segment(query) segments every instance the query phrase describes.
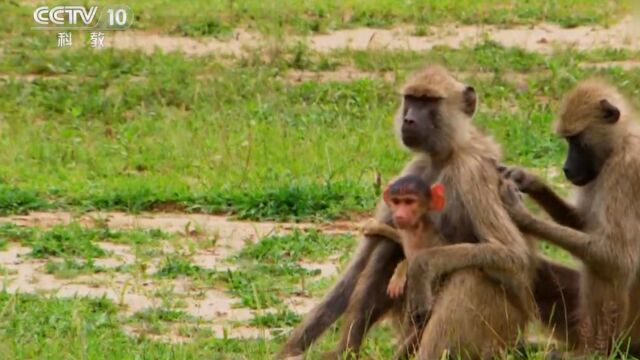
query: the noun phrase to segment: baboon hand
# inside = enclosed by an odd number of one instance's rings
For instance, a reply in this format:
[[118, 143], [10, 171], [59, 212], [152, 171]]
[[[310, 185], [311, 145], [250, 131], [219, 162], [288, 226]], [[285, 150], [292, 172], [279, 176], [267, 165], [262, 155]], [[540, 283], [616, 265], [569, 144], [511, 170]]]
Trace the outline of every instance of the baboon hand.
[[517, 188], [521, 191], [525, 193], [529, 193], [537, 191], [541, 189], [545, 184], [536, 176], [532, 174], [527, 172], [523, 168], [513, 167], [499, 166], [498, 169], [501, 174], [503, 179], [508, 179], [512, 181], [516, 184]]
[[526, 208], [523, 203], [519, 191], [515, 190], [515, 185], [510, 180], [504, 179], [501, 182], [499, 192], [505, 209], [510, 217], [518, 226], [522, 230], [526, 230], [532, 221], [533, 217]]
[[403, 279], [399, 279], [393, 276], [389, 283], [387, 289], [387, 293], [390, 298], [395, 299], [396, 299], [403, 295], [404, 292], [406, 279], [402, 278]]
[[521, 192], [518, 190], [517, 186], [514, 182], [509, 179], [504, 178], [500, 180], [499, 189], [499, 194], [503, 203], [507, 207], [515, 207], [520, 205], [522, 200]]

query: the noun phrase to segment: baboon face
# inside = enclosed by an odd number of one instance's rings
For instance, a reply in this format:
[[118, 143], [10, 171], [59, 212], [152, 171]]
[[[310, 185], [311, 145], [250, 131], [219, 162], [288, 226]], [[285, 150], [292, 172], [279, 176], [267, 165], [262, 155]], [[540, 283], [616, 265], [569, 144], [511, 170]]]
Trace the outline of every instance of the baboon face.
[[594, 155], [594, 153], [589, 146], [582, 141], [582, 134], [572, 136], [565, 138], [569, 146], [566, 160], [563, 166], [563, 171], [567, 179], [575, 185], [580, 186], [586, 185], [597, 177], [601, 166]]
[[403, 103], [401, 133], [401, 138], [404, 145], [411, 149], [422, 151], [432, 154], [445, 154], [450, 146], [447, 126], [453, 126], [446, 122], [446, 117], [454, 111], [471, 117], [475, 111], [476, 103], [475, 90], [471, 87], [466, 87], [463, 91], [449, 97], [423, 96], [417, 96], [410, 94], [405, 94]]
[[420, 97], [406, 94], [404, 98], [403, 121], [401, 128], [401, 135], [403, 144], [409, 148], [431, 152], [437, 148], [437, 140], [439, 131], [441, 131], [441, 123], [440, 108], [443, 99], [435, 97]]
[[599, 174], [604, 163], [609, 155], [604, 145], [596, 142], [598, 135], [604, 126], [606, 131], [607, 127], [616, 123], [620, 117], [620, 112], [618, 108], [613, 105], [608, 101], [603, 99], [597, 103], [595, 111], [590, 111], [591, 119], [587, 120], [591, 125], [576, 134], [564, 137], [569, 146], [566, 160], [563, 167], [564, 174], [569, 181], [578, 186], [583, 186], [594, 180]]

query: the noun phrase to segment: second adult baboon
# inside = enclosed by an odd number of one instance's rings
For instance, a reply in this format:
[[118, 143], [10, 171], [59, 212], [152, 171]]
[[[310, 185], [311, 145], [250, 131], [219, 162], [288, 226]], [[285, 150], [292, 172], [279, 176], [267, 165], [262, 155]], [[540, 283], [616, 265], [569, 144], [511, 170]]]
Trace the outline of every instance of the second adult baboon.
[[519, 169], [509, 169], [506, 176], [517, 182], [521, 190], [542, 205], [559, 224], [537, 218], [520, 206], [509, 207], [512, 218], [522, 230], [548, 240], [565, 249], [584, 263], [581, 279], [578, 321], [569, 331], [570, 344], [583, 352], [596, 351], [610, 354], [618, 344], [621, 352], [640, 350], [640, 307], [637, 299], [640, 294], [640, 241], [636, 238], [640, 232], [640, 138], [640, 128], [624, 98], [617, 90], [604, 82], [589, 80], [579, 84], [565, 97], [555, 131], [570, 144], [563, 169], [567, 179], [577, 186], [576, 207], [566, 203], [538, 178]]

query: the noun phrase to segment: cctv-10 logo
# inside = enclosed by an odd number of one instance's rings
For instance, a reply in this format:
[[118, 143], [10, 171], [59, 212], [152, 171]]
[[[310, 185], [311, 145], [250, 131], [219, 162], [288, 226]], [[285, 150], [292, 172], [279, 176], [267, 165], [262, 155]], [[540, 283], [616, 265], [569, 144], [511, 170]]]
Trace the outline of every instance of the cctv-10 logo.
[[33, 12], [33, 17], [36, 24], [35, 29], [78, 30], [119, 30], [129, 28], [133, 22], [134, 17], [130, 8], [126, 5], [108, 6], [101, 7], [95, 6], [86, 7], [73, 5], [75, 6], [59, 6], [51, 7], [45, 6], [39, 7]]

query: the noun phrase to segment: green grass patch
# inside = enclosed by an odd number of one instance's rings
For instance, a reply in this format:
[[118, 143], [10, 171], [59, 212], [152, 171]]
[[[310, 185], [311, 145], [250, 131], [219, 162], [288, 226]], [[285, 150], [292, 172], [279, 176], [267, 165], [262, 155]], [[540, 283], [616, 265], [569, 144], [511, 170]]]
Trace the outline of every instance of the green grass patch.
[[215, 271], [206, 270], [199, 266], [192, 263], [188, 258], [178, 255], [170, 255], [165, 258], [162, 263], [155, 276], [173, 279], [181, 276], [203, 278], [215, 275]]
[[299, 294], [308, 294], [307, 286], [314, 283], [321, 270], [302, 267], [299, 263], [302, 260], [321, 261], [326, 260], [329, 256], [339, 252], [346, 254], [351, 252], [355, 244], [355, 238], [350, 235], [325, 235], [315, 230], [305, 231], [295, 229], [291, 234], [267, 236], [254, 244], [248, 244], [236, 255], [231, 258], [231, 262], [238, 265], [238, 269], [219, 274], [220, 278], [234, 295], [240, 298], [243, 305], [253, 309], [261, 309], [278, 305], [288, 296]]
[[[283, 56], [270, 61], [257, 56], [232, 61], [211, 57], [188, 58], [178, 54], [156, 54], [151, 57], [138, 52], [77, 50], [54, 52], [25, 49], [10, 52], [0, 60], [1, 71], [39, 73], [55, 77], [30, 81], [19, 79], [0, 80], [0, 111], [8, 115], [0, 129], [1, 167], [12, 171], [0, 173], [0, 191], [0, 213], [18, 213], [33, 209], [68, 208], [83, 210], [122, 210], [132, 212], [169, 209], [200, 212], [232, 214], [245, 219], [282, 220], [324, 220], [347, 216], [350, 212], [371, 210], [379, 194], [378, 173], [384, 182], [399, 171], [410, 155], [399, 147], [392, 131], [392, 117], [398, 103], [397, 88], [406, 75], [426, 62], [438, 62], [463, 73], [459, 76], [475, 86], [480, 95], [480, 108], [475, 121], [505, 147], [505, 161], [528, 167], [547, 167], [561, 163], [566, 147], [550, 130], [560, 97], [579, 80], [597, 74], [620, 84], [637, 103], [640, 80], [640, 70], [615, 68], [596, 71], [582, 66], [587, 61], [634, 59], [638, 52], [620, 50], [562, 51], [551, 54], [538, 54], [485, 42], [473, 47], [458, 49], [441, 47], [425, 52], [399, 51], [339, 51], [327, 54], [314, 53], [303, 47], [287, 49]], [[282, 76], [291, 68], [318, 69], [347, 65], [368, 71], [392, 71], [398, 75], [396, 84], [373, 78], [342, 82], [319, 83], [312, 80], [293, 85]]]
[[56, 225], [49, 229], [21, 226], [11, 223], [0, 224], [0, 245], [9, 242], [19, 242], [24, 245], [32, 248], [30, 256], [37, 258], [62, 257], [69, 259], [79, 257], [86, 259], [87, 263], [78, 263], [72, 262], [52, 265], [52, 271], [56, 269], [91, 266], [91, 259], [108, 255], [109, 254], [96, 243], [101, 242], [109, 242], [146, 247], [159, 244], [160, 241], [170, 239], [172, 235], [157, 229], [141, 229], [117, 231], [104, 227], [85, 227], [76, 222], [65, 225]]
[[75, 257], [92, 258], [105, 256], [108, 253], [96, 244], [97, 241], [103, 241], [109, 239], [109, 232], [93, 229], [85, 228], [76, 223], [67, 226], [61, 225], [57, 225], [48, 230], [37, 232], [33, 237], [22, 239], [24, 243], [33, 249], [29, 255], [35, 258], [45, 258], [51, 256], [64, 257], [62, 256]]
[[153, 322], [178, 322], [193, 321], [196, 319], [189, 314], [183, 311], [179, 310], [162, 308], [146, 308], [148, 309], [141, 310], [132, 315], [131, 317], [131, 321]]
[[276, 263], [284, 261], [299, 261], [303, 259], [315, 261], [319, 261], [326, 260], [329, 256], [338, 252], [348, 252], [352, 250], [356, 242], [355, 238], [351, 235], [326, 235], [314, 229], [307, 231], [296, 229], [292, 232], [284, 235], [274, 235], [263, 238], [258, 242], [249, 246], [245, 246], [236, 257], [241, 260], [253, 260], [265, 263]]
[[[50, 357], [54, 354], [61, 358], [106, 359], [184, 359], [207, 358], [218, 359], [223, 353], [225, 357], [249, 357], [257, 359], [268, 359], [273, 357], [278, 348], [279, 344], [262, 340], [249, 340], [217, 339], [210, 336], [199, 338], [195, 341], [183, 344], [171, 344], [149, 340], [143, 336], [139, 338], [128, 335], [122, 330], [122, 321], [116, 312], [117, 306], [105, 299], [77, 298], [57, 299], [24, 294], [14, 295], [0, 291], [0, 357], [8, 359], [28, 359]], [[176, 317], [174, 313], [169, 318]]]
[[107, 271], [102, 267], [95, 265], [91, 258], [84, 262], [73, 259], [65, 259], [62, 261], [48, 261], [45, 265], [45, 271], [47, 274], [51, 274], [58, 278], [67, 279], [75, 277], [80, 275], [100, 273]]
[[[374, 27], [390, 27], [394, 25], [413, 24], [420, 28], [459, 21], [466, 24], [498, 24], [502, 25], [531, 24], [543, 21], [554, 22], [566, 27], [590, 24], [608, 24], [616, 21], [629, 10], [632, 2], [628, 0], [618, 1], [575, 0], [498, 2], [490, 0], [456, 0], [409, 2], [362, 0], [341, 1], [337, 0], [294, 0], [283, 4], [275, 0], [268, 1], [246, 0], [229, 2], [197, 0], [177, 6], [158, 0], [146, 0], [129, 3], [135, 15], [134, 28], [153, 30], [187, 36], [210, 36], [227, 39], [232, 33], [232, 29], [239, 27], [274, 35], [297, 33], [325, 32], [330, 30], [363, 26]], [[16, 2], [2, 2], [0, 6], [0, 12], [8, 14], [7, 20], [0, 25], [0, 30], [14, 36], [34, 33], [29, 29], [33, 24], [32, 13], [36, 6], [32, 4], [20, 4]], [[107, 4], [119, 4], [108, 0]], [[65, 2], [53, 1], [61, 4]]]
[[272, 328], [281, 328], [292, 327], [298, 324], [302, 320], [302, 316], [291, 311], [287, 309], [281, 309], [275, 312], [267, 312], [263, 314], [257, 315], [250, 321], [250, 324], [254, 326]]

